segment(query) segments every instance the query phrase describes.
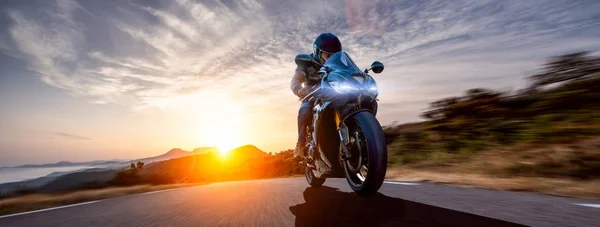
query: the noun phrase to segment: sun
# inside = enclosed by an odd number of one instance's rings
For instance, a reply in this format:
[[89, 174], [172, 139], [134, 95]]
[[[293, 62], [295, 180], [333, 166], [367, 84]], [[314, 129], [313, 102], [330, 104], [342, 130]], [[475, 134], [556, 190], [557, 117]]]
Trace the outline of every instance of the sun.
[[193, 138], [201, 138], [204, 144], [217, 148], [219, 153], [222, 157], [228, 156], [229, 151], [242, 145], [242, 143], [246, 141], [246, 130], [247, 119], [245, 116], [245, 112], [241, 105], [237, 105], [233, 102], [219, 102], [213, 107], [211, 107], [210, 111], [206, 110], [202, 113], [202, 118], [197, 118], [193, 128]]
[[217, 148], [219, 153], [221, 157], [227, 157], [229, 152], [234, 149], [240, 146], [241, 134], [237, 130], [236, 125], [225, 123], [223, 122], [217, 126], [219, 127], [214, 127], [209, 136], [208, 136], [208, 143], [212, 146]]
[[241, 108], [235, 108], [231, 106], [227, 108], [221, 109], [218, 113], [219, 119], [211, 122], [211, 124], [204, 125], [210, 127], [210, 132], [207, 136], [208, 142], [217, 148], [222, 156], [226, 156], [232, 150], [240, 146], [244, 138], [245, 118], [242, 117], [244, 113]]
[[223, 138], [222, 140], [221, 138], [219, 142], [218, 140], [215, 146], [216, 146], [220, 154], [220, 155], [225, 156], [227, 155], [229, 151], [235, 148], [236, 148], [237, 144], [235, 144], [235, 141], [231, 141], [226, 139], [228, 138]]
[[226, 156], [232, 150], [240, 146], [243, 136], [241, 131], [242, 125], [238, 123], [231, 121], [221, 121], [212, 129], [210, 134], [208, 137], [208, 142], [213, 146], [217, 148], [221, 156]]

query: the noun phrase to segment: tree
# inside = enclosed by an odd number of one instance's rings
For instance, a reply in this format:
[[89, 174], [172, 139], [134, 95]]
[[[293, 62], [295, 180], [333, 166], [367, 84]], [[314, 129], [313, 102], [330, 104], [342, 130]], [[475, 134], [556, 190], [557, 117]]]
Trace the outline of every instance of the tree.
[[131, 169], [136, 169], [136, 165], [133, 163], [131, 163], [130, 166]]
[[460, 97], [449, 97], [451, 98], [446, 98], [432, 102], [430, 105], [429, 110], [422, 114], [421, 116], [429, 120], [442, 120], [450, 117], [451, 115], [450, 111], [449, 111], [452, 106], [453, 105], [459, 102], [460, 102]]
[[550, 58], [548, 62], [543, 65], [542, 72], [528, 77], [529, 80], [533, 82], [532, 86], [535, 87], [549, 85], [562, 82], [587, 78], [600, 75], [600, 57], [595, 56], [591, 56], [589, 51], [578, 52], [570, 53]]
[[138, 161], [137, 164], [137, 169], [142, 169], [145, 163], [140, 161]]

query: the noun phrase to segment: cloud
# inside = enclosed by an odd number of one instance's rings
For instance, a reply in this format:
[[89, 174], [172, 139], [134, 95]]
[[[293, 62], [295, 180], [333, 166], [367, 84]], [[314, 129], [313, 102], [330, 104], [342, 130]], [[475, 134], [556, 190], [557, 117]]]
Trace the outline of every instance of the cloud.
[[61, 132], [53, 132], [52, 134], [56, 136], [59, 136], [65, 138], [79, 140], [92, 140], [89, 138], [77, 135]]
[[[294, 67], [293, 58], [297, 53], [310, 51], [312, 41], [319, 32], [331, 31], [342, 39], [344, 47], [359, 65], [366, 67], [375, 59], [386, 63], [386, 71], [376, 77], [381, 87], [382, 104], [411, 102], [410, 109], [380, 108], [390, 116], [414, 118], [433, 99], [460, 93], [469, 88], [482, 86], [500, 88], [524, 86], [524, 71], [535, 69], [546, 57], [575, 49], [599, 49], [597, 37], [600, 33], [600, 2], [591, 0], [527, 1], [448, 1], [438, 0], [422, 1], [350, 0], [297, 2], [293, 1], [163, 1], [158, 4], [122, 2], [96, 3], [62, 0], [57, 2], [37, 1], [38, 7], [8, 7], [10, 42], [0, 42], [2, 48], [22, 55], [28, 61], [29, 69], [39, 74], [42, 81], [75, 95], [88, 98], [92, 103], [127, 105], [141, 111], [153, 108], [168, 110], [175, 108], [185, 109], [201, 100], [208, 102], [231, 102], [250, 111], [272, 111], [297, 105], [297, 100], [288, 89]], [[40, 15], [35, 8], [46, 8]], [[214, 100], [206, 101], [205, 96]]]

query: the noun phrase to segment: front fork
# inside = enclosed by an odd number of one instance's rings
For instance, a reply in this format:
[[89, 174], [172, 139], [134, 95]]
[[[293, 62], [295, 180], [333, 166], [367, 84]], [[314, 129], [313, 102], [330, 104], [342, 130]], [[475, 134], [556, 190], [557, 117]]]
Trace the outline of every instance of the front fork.
[[341, 143], [340, 144], [342, 149], [340, 155], [342, 161], [345, 161], [351, 158], [350, 152], [348, 147], [350, 144], [349, 137], [347, 127], [343, 127], [345, 128], [338, 130], [339, 136], [340, 134], [340, 139]]
[[308, 166], [314, 168], [312, 164], [314, 160], [314, 155], [317, 148], [317, 133], [318, 129], [317, 124], [319, 120], [321, 111], [323, 111], [329, 103], [324, 104], [322, 99], [319, 99], [314, 102], [311, 112], [313, 114], [312, 121], [306, 129], [307, 141], [305, 145], [306, 149], [306, 153], [305, 158]]
[[359, 94], [357, 103], [349, 105], [345, 108], [339, 109], [336, 113], [336, 123], [338, 126], [338, 132], [340, 139], [341, 150], [340, 154], [341, 160], [345, 161], [352, 157], [349, 148], [353, 146], [354, 140], [350, 135], [349, 130], [344, 121], [349, 117], [359, 112], [366, 111], [370, 111], [375, 115], [377, 111], [377, 103], [378, 99], [372, 98], [372, 102], [367, 103], [371, 105], [364, 105], [363, 102], [366, 98]]

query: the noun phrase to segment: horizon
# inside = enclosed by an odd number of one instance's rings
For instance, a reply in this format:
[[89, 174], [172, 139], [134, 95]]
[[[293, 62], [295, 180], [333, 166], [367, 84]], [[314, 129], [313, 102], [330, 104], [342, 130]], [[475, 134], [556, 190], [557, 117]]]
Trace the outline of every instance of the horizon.
[[312, 52], [312, 41], [320, 32], [332, 32], [341, 39], [343, 47], [362, 69], [377, 60], [385, 65], [384, 72], [373, 76], [380, 87], [378, 119], [382, 125], [422, 121], [419, 115], [432, 101], [461, 94], [468, 89], [478, 87], [516, 91], [528, 84], [524, 77], [533, 73], [550, 57], [569, 52], [600, 49], [600, 2], [591, 0], [562, 1], [450, 2], [440, 0], [422, 2], [398, 1], [340, 0], [324, 2], [264, 1], [139, 1], [22, 1], [11, 0], [0, 3], [0, 83], [0, 133], [0, 166], [140, 158], [160, 155], [174, 148], [190, 151], [200, 147], [237, 147], [251, 144], [269, 154], [295, 148], [297, 134], [296, 117], [300, 103], [290, 90], [289, 84], [295, 68], [294, 55]]
[[[252, 144], [246, 144], [234, 148], [225, 152], [221, 151], [216, 147], [198, 147], [189, 150], [183, 149], [176, 147], [172, 148], [165, 152], [154, 154], [148, 157], [139, 157], [131, 159], [105, 159], [85, 160], [79, 161], [63, 160], [55, 162], [45, 163], [29, 163], [16, 165], [6, 166], [0, 166], [0, 168], [12, 168], [30, 165], [35, 165], [33, 166], [42, 165], [54, 164], [67, 163], [77, 163], [102, 162], [123, 162], [121, 163], [136, 161], [143, 159], [156, 157], [168, 154], [169, 153], [174, 150], [179, 150], [190, 153], [190, 155], [197, 155], [208, 154], [214, 152], [218, 152], [222, 154], [226, 154], [233, 150], [239, 149], [243, 147], [252, 146], [265, 153], [266, 154], [273, 153], [265, 151], [258, 147]], [[216, 149], [216, 151], [206, 151], [203, 153], [193, 154], [193, 152], [198, 149]], [[287, 151], [292, 149], [285, 149], [278, 152], [282, 152]]]

